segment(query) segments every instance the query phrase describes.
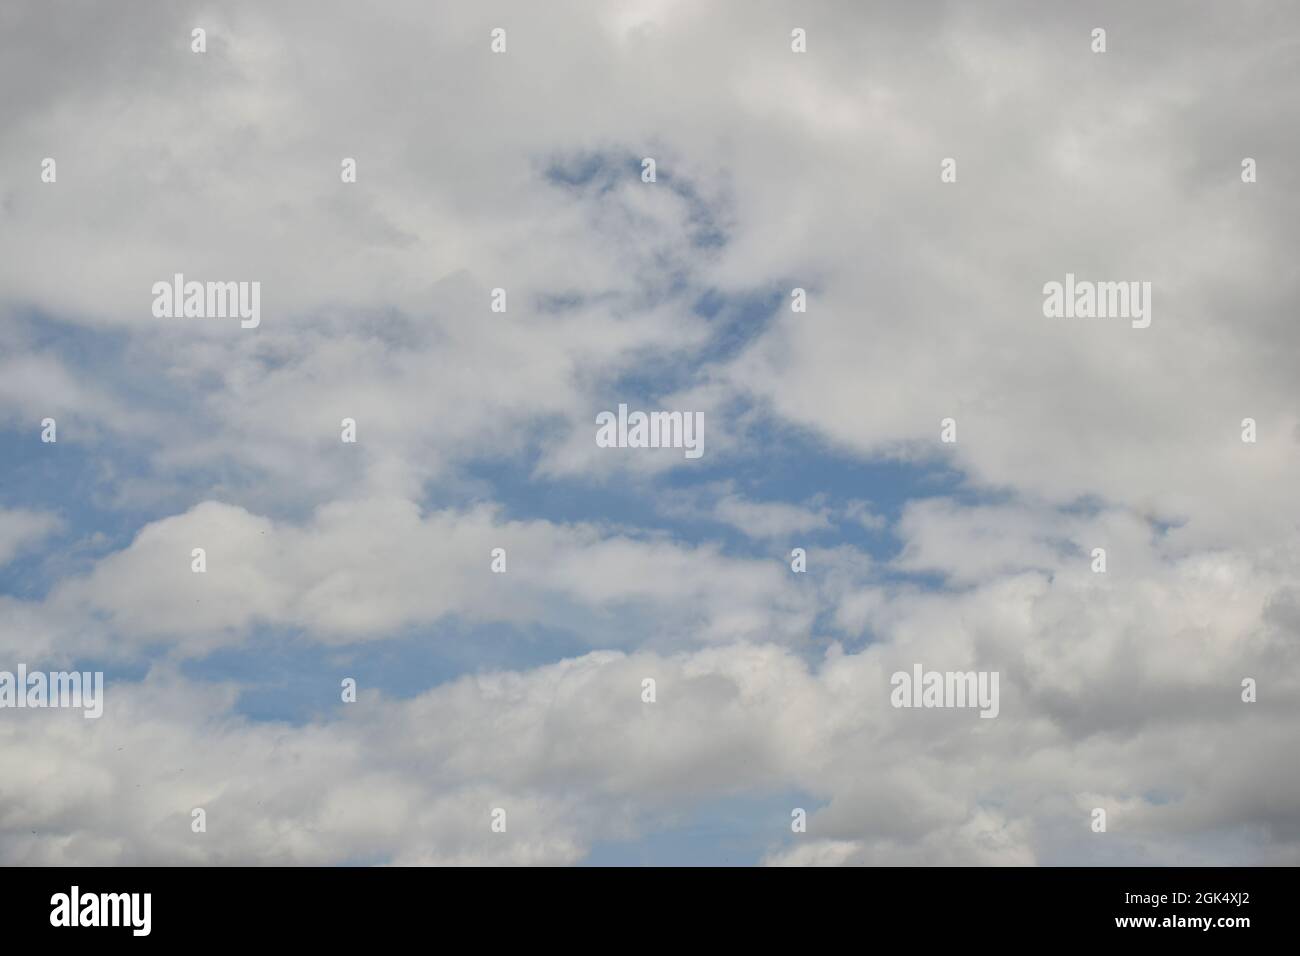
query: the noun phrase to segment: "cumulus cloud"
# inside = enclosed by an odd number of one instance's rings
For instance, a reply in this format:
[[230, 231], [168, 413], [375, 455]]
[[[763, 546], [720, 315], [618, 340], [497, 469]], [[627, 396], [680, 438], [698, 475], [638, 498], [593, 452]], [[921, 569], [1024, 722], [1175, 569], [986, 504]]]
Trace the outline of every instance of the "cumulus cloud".
[[[809, 631], [818, 599], [803, 592], [779, 561], [730, 557], [711, 545], [690, 546], [661, 535], [633, 537], [596, 526], [506, 520], [486, 504], [466, 511], [423, 511], [415, 503], [400, 499], [367, 499], [330, 503], [303, 526], [277, 522], [216, 501], [143, 527], [128, 547], [102, 557], [86, 575], [65, 577], [41, 603], [9, 601], [10, 626], [0, 628], [0, 645], [17, 650], [30, 644], [23, 625], [35, 618], [61, 622], [59, 644], [65, 652], [135, 655], [162, 645], [188, 657], [242, 643], [258, 625], [302, 630], [308, 638], [332, 645], [377, 640], [454, 615], [462, 619], [585, 627], [591, 641], [609, 646], [641, 641], [675, 644], [783, 637], [794, 643]], [[625, 616], [637, 622], [622, 638], [606, 632], [610, 621]], [[503, 549], [505, 573], [492, 572], [493, 551]], [[582, 614], [599, 614], [598, 625], [582, 624]], [[203, 572], [194, 571], [200, 548]]]

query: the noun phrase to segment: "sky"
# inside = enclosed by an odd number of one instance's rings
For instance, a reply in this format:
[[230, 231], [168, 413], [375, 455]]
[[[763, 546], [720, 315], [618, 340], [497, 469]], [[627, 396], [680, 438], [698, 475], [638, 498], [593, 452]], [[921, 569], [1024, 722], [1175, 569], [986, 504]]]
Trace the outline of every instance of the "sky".
[[[103, 671], [103, 717], [68, 708], [0, 708], [0, 863], [47, 865], [1251, 865], [1300, 863], [1300, 336], [1294, 224], [1300, 220], [1300, 9], [1287, 2], [727, 2], [66, 2], [16, 0], [0, 8], [0, 671]], [[620, 407], [701, 414], [704, 452], [598, 445], [597, 415]], [[893, 674], [926, 671], [999, 674], [999, 712], [894, 706]], [[1046, 316], [1045, 284], [1079, 281], [1151, 283], [1149, 327], [1120, 316]], [[260, 282], [260, 319], [155, 315], [154, 283]]]

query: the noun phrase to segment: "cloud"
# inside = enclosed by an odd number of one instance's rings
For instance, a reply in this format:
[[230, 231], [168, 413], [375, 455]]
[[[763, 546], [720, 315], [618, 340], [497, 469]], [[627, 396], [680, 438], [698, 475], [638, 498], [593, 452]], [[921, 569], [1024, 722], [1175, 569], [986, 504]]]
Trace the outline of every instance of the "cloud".
[[[639, 640], [675, 643], [753, 638], [794, 640], [807, 631], [815, 613], [815, 599], [803, 595], [781, 562], [728, 557], [712, 546], [688, 546], [661, 536], [634, 537], [595, 526], [506, 520], [491, 507], [423, 512], [417, 504], [396, 497], [331, 502], [303, 526], [279, 523], [232, 505], [210, 502], [143, 527], [127, 548], [103, 556], [84, 576], [64, 578], [40, 606], [10, 612], [65, 622], [64, 649], [131, 656], [164, 646], [188, 657], [243, 643], [257, 626], [299, 629], [310, 639], [333, 645], [377, 640], [454, 615], [464, 620], [593, 627], [582, 615], [600, 615], [589, 640], [617, 644]], [[610, 615], [644, 614], [622, 639], [607, 633]], [[492, 573], [492, 551], [505, 549], [506, 572]], [[17, 626], [5, 644], [16, 649], [25, 645]], [[203, 549], [204, 572], [194, 572], [195, 549]]]
[[[1155, 582], [1103, 587], [1084, 580], [1006, 578], [961, 596], [907, 591], [886, 600], [877, 621], [883, 638], [849, 654], [836, 645], [812, 667], [789, 647], [747, 642], [673, 653], [597, 651], [542, 667], [468, 675], [402, 701], [361, 685], [357, 704], [335, 704], [336, 715], [295, 726], [234, 716], [237, 686], [194, 683], [157, 666], [138, 683], [110, 683], [100, 722], [67, 712], [17, 711], [0, 728], [5, 779], [11, 781], [1, 844], [14, 862], [259, 862], [570, 863], [601, 842], [655, 831], [691, 808], [748, 793], [805, 792], [810, 826], [805, 840], [776, 819], [761, 834], [771, 863], [1007, 864], [1075, 862], [1275, 862], [1294, 859], [1300, 837], [1286, 808], [1297, 781], [1286, 755], [1296, 730], [1294, 634], [1268, 621], [1279, 595], [1256, 578], [1251, 592], [1222, 570], [1179, 566]], [[888, 706], [889, 675], [917, 660], [935, 668], [1002, 668], [1002, 715], [985, 722], [969, 711], [903, 711]], [[1260, 704], [1240, 703], [1236, 674], [1261, 676]], [[1108, 806], [1112, 831], [1103, 839], [1086, 830], [1091, 806]], [[188, 811], [200, 805], [208, 811], [209, 833], [191, 834]], [[491, 833], [488, 813], [497, 805], [508, 810], [508, 834]], [[640, 698], [645, 677], [656, 680], [656, 702]], [[86, 784], [73, 790], [49, 783], [74, 774]], [[1227, 846], [1215, 842], [1225, 827], [1238, 834]]]
[[[97, 661], [112, 671], [106, 716], [7, 710], [0, 722], [0, 860], [22, 863], [577, 863], [602, 842], [650, 838], [715, 802], [794, 793], [809, 811], [809, 833], [792, 835], [787, 820], [748, 820], [765, 862], [799, 864], [1294, 863], [1300, 856], [1292, 750], [1296, 733], [1300, 415], [1295, 403], [1296, 197], [1293, 48], [1300, 21], [1288, 7], [1105, 3], [1074, 11], [1017, 1], [977, 13], [954, 1], [878, 10], [858, 4], [518, 3], [496, 7], [389, 2], [381, 19], [353, 4], [9, 4], [2, 15], [0, 219], [0, 566], [23, 590], [0, 595], [0, 667]], [[262, 655], [292, 642], [333, 661], [386, 661], [358, 702], [296, 724], [241, 708]], [[594, 415], [619, 404], [704, 412], [705, 458], [596, 448]], [[889, 675], [915, 665], [1002, 673], [1000, 717], [889, 708]], [[262, 282], [263, 324], [152, 317], [151, 284], [175, 275]], [[1152, 282], [1153, 323], [1043, 317], [1042, 286], [1065, 276]], [[385, 650], [468, 635], [458, 673], [436, 676]], [[494, 628], [546, 635], [529, 659], [500, 662]], [[377, 688], [399, 670], [419, 687], [400, 699]], [[1088, 51], [1095, 23], [1107, 24], [1110, 53]], [[1092, 806], [1109, 809], [1108, 834], [1086, 829]], [[508, 29], [509, 54], [490, 54], [488, 30]], [[59, 419], [59, 445], [38, 442], [44, 416]], [[297, 675], [284, 693], [336, 694]], [[509, 809], [508, 835], [487, 828], [492, 806]], [[792, 26], [808, 29], [809, 53], [789, 53]], [[209, 809], [209, 834], [189, 831], [194, 806]], [[188, 51], [196, 24], [209, 30], [208, 54]], [[809, 548], [806, 575], [787, 564], [794, 545]], [[1259, 182], [1240, 182], [1242, 157], [1259, 160]], [[45, 156], [58, 159], [57, 185], [38, 178]], [[641, 703], [643, 677], [657, 678], [659, 702]], [[943, 158], [957, 159], [957, 183], [938, 181]], [[358, 443], [340, 442], [341, 419], [357, 420]], [[357, 159], [358, 182], [339, 181], [343, 158]], [[489, 570], [494, 547], [508, 551], [507, 574]], [[657, 160], [658, 182], [640, 181], [642, 158]], [[1258, 703], [1241, 702], [1245, 677], [1259, 681]], [[790, 311], [792, 288], [807, 290], [807, 312]], [[956, 444], [938, 440], [946, 417], [957, 420]], [[212, 659], [244, 664], [218, 680]]]

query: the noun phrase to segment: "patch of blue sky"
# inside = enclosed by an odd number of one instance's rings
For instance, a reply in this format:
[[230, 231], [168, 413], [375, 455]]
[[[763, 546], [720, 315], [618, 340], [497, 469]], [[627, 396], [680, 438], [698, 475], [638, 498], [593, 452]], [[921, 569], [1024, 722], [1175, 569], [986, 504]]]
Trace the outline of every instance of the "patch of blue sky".
[[[42, 443], [38, 421], [31, 429], [0, 429], [0, 508], [49, 512], [61, 518], [63, 528], [0, 568], [0, 593], [31, 599], [43, 597], [58, 579], [88, 572], [94, 561], [111, 552], [126, 548], [146, 524], [183, 512], [206, 499], [221, 500], [257, 509], [259, 478], [253, 471], [230, 465], [216, 469], [194, 469], [158, 475], [150, 462], [150, 449], [143, 440], [97, 436], [84, 440], [67, 423], [59, 422], [57, 443]], [[276, 515], [300, 520], [308, 516], [305, 506], [300, 513]]]
[[[715, 498], [716, 484], [728, 482], [733, 493], [752, 501], [786, 503], [831, 511], [831, 527], [800, 532], [792, 547], [807, 542], [815, 546], [851, 545], [882, 561], [895, 556], [899, 545], [889, 529], [909, 500], [948, 495], [960, 500], [980, 497], [963, 489], [961, 474], [940, 467], [889, 460], [868, 460], [830, 447], [805, 429], [790, 427], [769, 419], [752, 428], [746, 439], [752, 451], [710, 460], [707, 448], [704, 457], [638, 482], [569, 476], [551, 477], [536, 472], [540, 448], [524, 451], [512, 459], [477, 459], [463, 470], [469, 482], [461, 491], [468, 499], [489, 495], [509, 519], [587, 522], [666, 533], [692, 546], [715, 541], [725, 552], [743, 556], [771, 553], [772, 544], [692, 508], [696, 503], [707, 508]], [[871, 527], [842, 513], [851, 502], [867, 501], [872, 513], [886, 520], [885, 528]], [[442, 486], [425, 504], [446, 500]]]
[[16, 555], [8, 564], [0, 567], [0, 593], [31, 600], [43, 597], [57, 578], [89, 570], [95, 559], [130, 542], [145, 515], [117, 509], [107, 486], [115, 469], [96, 445], [82, 445], [62, 430], [57, 443], [41, 443], [39, 422], [26, 429], [0, 429], [0, 447], [4, 455], [0, 470], [0, 507], [53, 513], [63, 521], [62, 528]]

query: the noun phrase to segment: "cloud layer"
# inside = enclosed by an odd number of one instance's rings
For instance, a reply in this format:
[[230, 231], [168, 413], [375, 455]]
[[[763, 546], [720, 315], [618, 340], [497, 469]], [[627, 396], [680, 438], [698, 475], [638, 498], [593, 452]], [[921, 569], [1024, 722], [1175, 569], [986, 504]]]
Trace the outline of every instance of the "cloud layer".
[[[752, 863], [819, 864], [1300, 863], [1300, 777], [1289, 757], [1300, 729], [1300, 443], [1292, 224], [1297, 220], [1295, 10], [1281, 3], [1042, 6], [687, 3], [392, 3], [375, 12], [344, 3], [9, 4], [0, 15], [0, 122], [0, 666], [105, 668], [109, 682], [103, 719], [54, 710], [0, 710], [0, 861], [12, 863], [574, 864], [724, 817]], [[595, 446], [594, 416], [619, 404], [705, 413], [705, 457]], [[1001, 673], [1000, 715], [891, 708], [890, 675], [914, 666]], [[174, 275], [262, 282], [262, 323], [153, 317], [150, 286]], [[1066, 276], [1152, 282], [1152, 321], [1044, 318], [1041, 288]], [[339, 681], [360, 674], [357, 703], [340, 701]], [[492, 28], [508, 30], [507, 53], [490, 52]], [[807, 30], [808, 53], [790, 52], [792, 28]], [[190, 52], [192, 28], [207, 29], [207, 53]], [[1258, 183], [1241, 182], [1242, 158], [1258, 161]], [[344, 157], [357, 159], [357, 183], [339, 181]], [[809, 811], [807, 833], [790, 831], [794, 807]], [[41, 442], [42, 419], [57, 419], [58, 443]], [[1107, 53], [1089, 50], [1095, 26], [1107, 28]], [[1108, 832], [1089, 830], [1092, 809], [1107, 809]], [[340, 442], [342, 419], [357, 421], [357, 444]], [[939, 181], [944, 157], [957, 159], [957, 182]], [[508, 811], [507, 833], [489, 829], [494, 807]]]

